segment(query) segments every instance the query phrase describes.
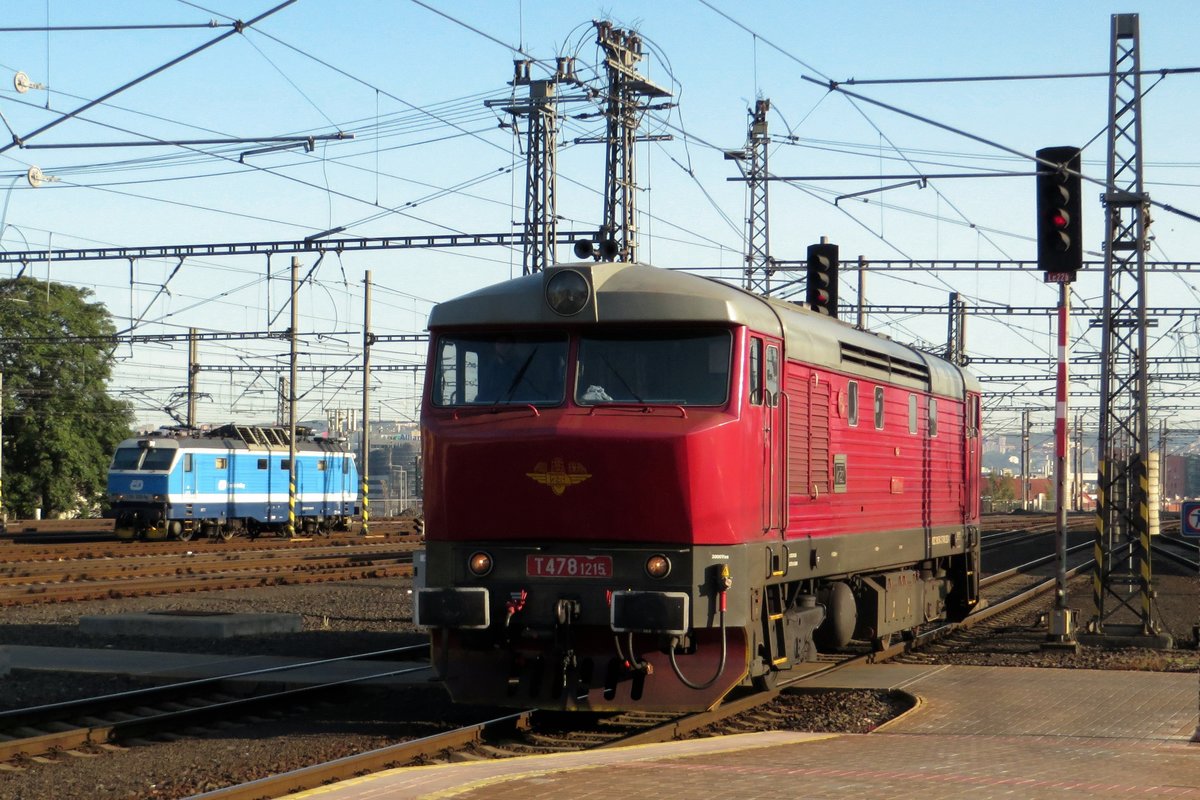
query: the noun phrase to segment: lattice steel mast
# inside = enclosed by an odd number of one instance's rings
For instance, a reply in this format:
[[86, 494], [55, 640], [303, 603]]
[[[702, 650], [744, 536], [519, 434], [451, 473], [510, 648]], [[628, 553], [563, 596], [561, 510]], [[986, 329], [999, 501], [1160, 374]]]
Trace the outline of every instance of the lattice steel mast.
[[756, 102], [751, 121], [745, 155], [749, 158], [749, 168], [747, 172], [749, 196], [748, 235], [747, 239], [748, 249], [744, 287], [748, 290], [770, 295], [770, 282], [773, 266], [770, 255], [769, 244], [768, 162], [769, 141], [767, 115], [770, 108], [770, 100], [761, 99]]
[[556, 263], [557, 221], [556, 191], [558, 119], [557, 106], [560, 100], [584, 98], [559, 98], [557, 86], [561, 83], [578, 83], [574, 70], [574, 58], [557, 58], [556, 75], [547, 79], [535, 79], [531, 77], [532, 60], [518, 60], [514, 62], [513, 86], [528, 85], [528, 101], [522, 104], [486, 102], [488, 106], [502, 105], [504, 110], [516, 118], [527, 117], [526, 146], [526, 185], [523, 230], [523, 274], [532, 274]]
[[1103, 637], [1130, 636], [1147, 644], [1170, 646], [1170, 637], [1159, 635], [1151, 615], [1152, 580], [1148, 493], [1149, 433], [1147, 398], [1147, 312], [1145, 255], [1148, 247], [1149, 199], [1143, 187], [1139, 31], [1137, 14], [1117, 14], [1112, 16], [1107, 171], [1107, 188], [1103, 197], [1106, 211], [1105, 281], [1101, 362], [1100, 423], [1093, 601], [1097, 612], [1088, 629]]
[[649, 107], [640, 102], [642, 97], [667, 98], [671, 94], [637, 72], [636, 67], [642, 56], [642, 42], [638, 33], [615, 28], [609, 21], [596, 21], [597, 43], [605, 54], [605, 68], [608, 80], [606, 95], [606, 146], [604, 208], [600, 237], [601, 254], [623, 262], [635, 262], [637, 249], [635, 144], [639, 139], [637, 132], [642, 115]]

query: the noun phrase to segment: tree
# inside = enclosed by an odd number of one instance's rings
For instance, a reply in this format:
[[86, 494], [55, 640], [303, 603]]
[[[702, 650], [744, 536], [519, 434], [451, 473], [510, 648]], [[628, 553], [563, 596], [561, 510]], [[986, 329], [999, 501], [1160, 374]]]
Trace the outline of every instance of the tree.
[[[112, 343], [102, 340], [116, 331], [104, 304], [87, 301], [92, 292], [82, 288], [19, 277], [0, 281], [0, 369], [3, 373], [3, 505], [19, 516], [30, 517], [37, 508], [48, 516], [90, 510], [104, 497], [108, 464], [118, 442], [129, 435], [133, 415], [128, 403], [109, 397], [106, 385], [112, 370]], [[86, 341], [73, 337], [94, 337]]]
[[992, 509], [1003, 507], [1007, 508], [1014, 501], [1015, 497], [1012, 485], [1012, 479], [993, 473], [986, 477], [981, 486], [981, 494], [985, 497], [991, 497]]

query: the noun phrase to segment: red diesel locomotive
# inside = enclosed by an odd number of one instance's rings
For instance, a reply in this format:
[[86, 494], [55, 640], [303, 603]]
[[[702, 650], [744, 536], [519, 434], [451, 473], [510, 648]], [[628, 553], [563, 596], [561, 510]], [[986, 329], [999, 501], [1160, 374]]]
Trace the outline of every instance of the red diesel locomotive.
[[953, 364], [792, 304], [764, 298], [714, 280], [637, 264], [589, 263], [557, 266], [437, 305], [430, 318], [431, 345], [422, 410], [426, 548], [417, 558], [415, 621], [431, 631], [435, 668], [456, 701], [546, 708], [691, 710], [711, 707], [739, 684], [772, 685], [780, 671], [858, 638], [877, 644], [929, 621], [966, 616], [978, 602], [980, 411], [979, 383]]

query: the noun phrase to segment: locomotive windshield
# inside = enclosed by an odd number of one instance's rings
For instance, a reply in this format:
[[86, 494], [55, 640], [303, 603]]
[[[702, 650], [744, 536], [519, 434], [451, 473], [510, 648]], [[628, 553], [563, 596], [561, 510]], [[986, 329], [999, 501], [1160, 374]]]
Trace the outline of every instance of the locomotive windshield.
[[435, 406], [467, 405], [536, 404], [556, 405], [564, 401], [568, 339], [565, 332], [547, 332], [527, 333], [498, 332], [445, 335], [439, 339], [432, 397]]
[[148, 448], [125, 447], [118, 448], [114, 456], [111, 468], [115, 470], [169, 470], [176, 452], [176, 448]]
[[585, 334], [580, 336], [575, 398], [579, 404], [622, 403], [689, 405], [723, 405], [728, 395], [732, 334], [725, 329], [625, 329]]
[[[573, 381], [575, 402], [582, 405], [619, 403], [722, 406], [728, 398], [732, 342], [731, 332], [720, 328], [686, 329], [626, 328], [579, 334], [577, 366]], [[431, 402], [436, 406], [527, 404], [556, 406], [564, 401], [568, 367], [568, 335], [564, 332], [442, 334], [438, 341]]]
[[112, 465], [112, 469], [117, 470], [137, 470], [142, 452], [139, 448], [129, 447], [123, 448], [118, 448], [114, 456]]

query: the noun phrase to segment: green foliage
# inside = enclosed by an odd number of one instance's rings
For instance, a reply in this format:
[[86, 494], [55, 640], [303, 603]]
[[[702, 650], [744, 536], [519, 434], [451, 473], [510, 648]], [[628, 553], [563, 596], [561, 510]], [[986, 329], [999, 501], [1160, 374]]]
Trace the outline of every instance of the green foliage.
[[0, 370], [3, 374], [3, 505], [13, 517], [31, 517], [38, 507], [45, 515], [92, 510], [104, 496], [108, 463], [117, 443], [129, 435], [133, 412], [127, 403], [108, 396], [107, 382], [111, 374], [113, 344], [102, 341], [72, 341], [69, 337], [107, 337], [116, 332], [104, 304], [89, 302], [91, 291], [73, 286], [21, 278], [0, 281]]
[[1002, 503], [1014, 501], [1015, 497], [1011, 479], [994, 473], [987, 476], [982, 483], [980, 492], [983, 496], [992, 498], [993, 503]]

